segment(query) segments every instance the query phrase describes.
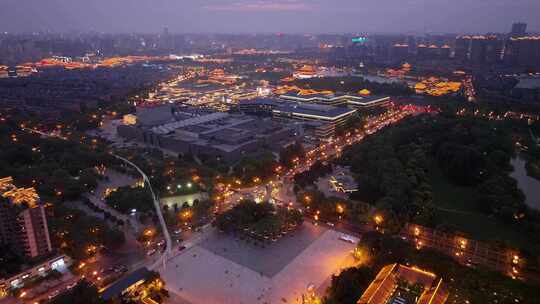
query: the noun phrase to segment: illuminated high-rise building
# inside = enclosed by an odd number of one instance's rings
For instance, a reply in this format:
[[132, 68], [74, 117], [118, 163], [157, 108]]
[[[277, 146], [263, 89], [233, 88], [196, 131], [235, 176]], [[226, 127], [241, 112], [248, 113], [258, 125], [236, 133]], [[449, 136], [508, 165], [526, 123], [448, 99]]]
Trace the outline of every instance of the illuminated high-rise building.
[[513, 37], [508, 39], [504, 52], [504, 63], [511, 65], [539, 67], [540, 65], [540, 36], [526, 36], [524, 37]]
[[406, 60], [409, 54], [409, 46], [410, 45], [406, 44], [397, 43], [393, 45], [392, 52], [392, 59], [396, 61], [401, 61]]
[[32, 258], [46, 255], [52, 251], [52, 249], [44, 207], [41, 203], [37, 194], [34, 188], [18, 188], [13, 185], [12, 177], [0, 178], [0, 242], [8, 246], [14, 252], [22, 257]]
[[448, 59], [450, 57], [451, 49], [449, 45], [445, 44], [440, 48], [440, 57], [443, 59]]
[[479, 65], [499, 62], [501, 60], [503, 45], [503, 41], [496, 36], [487, 36], [479, 35], [477, 36], [461, 36], [456, 39], [455, 58], [456, 59], [462, 62], [468, 62], [472, 64]]
[[460, 36], [456, 38], [455, 49], [455, 53], [454, 58], [459, 61], [463, 62], [467, 60], [468, 60], [469, 56], [470, 43], [471, 37], [466, 35], [467, 36]]

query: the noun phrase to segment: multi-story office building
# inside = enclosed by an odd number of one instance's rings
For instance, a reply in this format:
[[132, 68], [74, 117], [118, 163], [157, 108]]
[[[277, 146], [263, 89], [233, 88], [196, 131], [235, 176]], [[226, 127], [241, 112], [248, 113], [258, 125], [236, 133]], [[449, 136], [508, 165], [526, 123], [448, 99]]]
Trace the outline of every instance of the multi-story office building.
[[450, 57], [451, 49], [449, 45], [448, 44], [444, 44], [440, 49], [440, 58], [443, 59], [448, 59]]
[[349, 106], [357, 108], [366, 108], [383, 105], [390, 102], [390, 97], [386, 96], [381, 96], [369, 95], [369, 91], [366, 91], [367, 94], [363, 95], [357, 94], [337, 94], [333, 93], [329, 94], [323, 93], [312, 93], [304, 94], [303, 92], [283, 94], [279, 96], [282, 99], [296, 102], [335, 106]]
[[522, 37], [515, 37], [509, 38], [506, 44], [504, 55], [504, 62], [509, 65], [518, 66], [532, 66], [536, 67], [540, 66], [540, 36], [526, 36]]
[[176, 112], [173, 118], [165, 123], [151, 126], [143, 124], [137, 116], [135, 125], [131, 123], [119, 125], [118, 130], [119, 135], [129, 140], [137, 141], [183, 155], [195, 155], [202, 158], [211, 158], [226, 161], [236, 161], [248, 155], [255, 155], [263, 150], [262, 147], [269, 147], [274, 150], [279, 151], [283, 145], [290, 142], [295, 136], [295, 128], [274, 122], [269, 119], [258, 119], [244, 115], [219, 112], [199, 112], [199, 109], [183, 108], [183, 112]]
[[454, 58], [459, 61], [462, 62], [466, 61], [469, 57], [470, 37], [471, 36], [460, 36], [456, 38]]
[[24, 257], [33, 258], [49, 254], [52, 250], [45, 211], [34, 188], [18, 188], [14, 186], [12, 177], [0, 178], [0, 241], [8, 246], [17, 254]]
[[503, 41], [496, 36], [487, 36], [480, 35], [476, 36], [461, 36], [456, 39], [455, 58], [462, 62], [468, 62], [475, 65], [487, 64], [499, 62], [501, 60], [503, 45]]
[[315, 138], [322, 140], [326, 140], [335, 135], [336, 128], [344, 125], [348, 119], [357, 113], [357, 109], [319, 104], [295, 102], [283, 100], [267, 99], [254, 99], [256, 100], [244, 101], [238, 104], [239, 110], [245, 113], [252, 114], [263, 114], [271, 116], [276, 119], [282, 121], [296, 121], [304, 123], [304, 129], [312, 130]]
[[409, 45], [407, 44], [397, 43], [393, 45], [391, 54], [392, 58], [392, 60], [400, 62], [406, 60], [409, 56]]
[[527, 25], [526, 23], [518, 22], [517, 23], [513, 23], [512, 25], [511, 34], [510, 32], [511, 37], [521, 37], [526, 35]]

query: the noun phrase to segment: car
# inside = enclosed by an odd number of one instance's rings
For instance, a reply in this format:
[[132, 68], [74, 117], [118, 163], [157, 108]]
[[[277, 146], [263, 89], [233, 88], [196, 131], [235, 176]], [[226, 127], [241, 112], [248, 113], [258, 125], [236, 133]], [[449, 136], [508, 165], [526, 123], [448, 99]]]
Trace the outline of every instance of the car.
[[327, 222], [326, 224], [331, 227], [334, 227], [335, 225], [335, 224], [331, 222]]
[[119, 265], [114, 267], [114, 271], [117, 273], [123, 273], [128, 271], [128, 270], [127, 266], [123, 265]]
[[358, 243], [359, 240], [355, 237], [345, 234], [341, 234], [339, 237], [340, 240], [354, 244]]
[[148, 251], [147, 252], [147, 256], [151, 256], [156, 253], [156, 249], [152, 249]]
[[53, 291], [50, 295], [49, 293], [48, 299], [51, 300], [55, 298], [60, 294], [60, 290], [57, 290]]
[[186, 249], [186, 246], [183, 246], [183, 245], [179, 247], [178, 250], [178, 251], [182, 251]]
[[174, 233], [175, 234], [177, 235], [182, 233], [184, 231], [180, 228], [179, 228], [175, 230]]
[[72, 283], [67, 285], [66, 288], [68, 290], [72, 289], [73, 288], [79, 284], [79, 281], [76, 281]]

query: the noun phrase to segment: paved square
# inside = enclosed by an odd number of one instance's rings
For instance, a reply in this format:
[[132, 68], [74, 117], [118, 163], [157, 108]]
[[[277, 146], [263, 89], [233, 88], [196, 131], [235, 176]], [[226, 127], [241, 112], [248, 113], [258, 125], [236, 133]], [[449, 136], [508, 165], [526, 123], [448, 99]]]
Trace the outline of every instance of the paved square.
[[198, 245], [233, 262], [241, 265], [270, 278], [279, 272], [297, 256], [322, 235], [327, 229], [318, 226], [307, 224], [300, 227], [297, 231], [288, 234], [276, 242], [268, 244], [264, 247], [236, 238], [229, 234], [225, 234], [217, 233], [212, 235], [206, 240]]
[[[259, 248], [212, 231], [207, 239], [192, 247], [169, 261], [166, 270], [161, 273], [169, 291], [181, 302], [196, 304], [248, 304], [301, 303], [301, 297], [310, 283], [319, 288], [327, 284], [331, 275], [352, 264], [351, 251], [355, 245], [337, 239], [341, 233], [305, 223], [305, 227], [288, 240], [287, 237], [275, 243], [276, 247]], [[219, 253], [219, 249], [227, 248], [224, 252]]]

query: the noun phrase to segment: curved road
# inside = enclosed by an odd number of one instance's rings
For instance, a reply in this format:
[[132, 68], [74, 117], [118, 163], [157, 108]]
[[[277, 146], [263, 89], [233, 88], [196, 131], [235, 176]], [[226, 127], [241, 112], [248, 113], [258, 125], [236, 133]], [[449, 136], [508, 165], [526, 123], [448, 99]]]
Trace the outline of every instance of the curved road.
[[163, 216], [159, 200], [155, 194], [149, 180], [147, 176], [140, 168], [130, 161], [118, 155], [111, 154], [116, 158], [136, 169], [143, 178], [144, 182], [149, 186], [153, 200], [154, 206], [156, 210], [165, 239], [166, 243], [166, 247], [165, 251], [159, 259], [152, 265], [149, 267], [153, 270], [157, 268], [162, 264], [165, 268], [165, 263], [167, 259], [167, 256], [171, 253], [172, 249], [172, 241]]
[[[114, 157], [122, 161], [127, 164], [136, 169], [143, 178], [144, 182], [149, 186], [153, 200], [154, 206], [156, 210], [162, 229], [166, 242], [166, 249], [160, 258], [156, 260], [154, 264], [149, 267], [152, 269], [157, 269], [161, 263], [165, 267], [167, 256], [171, 253], [172, 249], [172, 241], [168, 230], [161, 210], [161, 206], [159, 200], [155, 194], [151, 185], [149, 179], [145, 173], [137, 166], [133, 163], [127, 159], [117, 155], [111, 153]], [[68, 139], [59, 135], [46, 133], [38, 130], [25, 127], [21, 126], [22, 130], [27, 132], [34, 133], [47, 137], [55, 137], [64, 140]]]

